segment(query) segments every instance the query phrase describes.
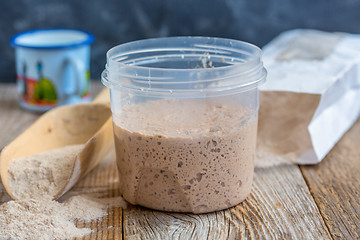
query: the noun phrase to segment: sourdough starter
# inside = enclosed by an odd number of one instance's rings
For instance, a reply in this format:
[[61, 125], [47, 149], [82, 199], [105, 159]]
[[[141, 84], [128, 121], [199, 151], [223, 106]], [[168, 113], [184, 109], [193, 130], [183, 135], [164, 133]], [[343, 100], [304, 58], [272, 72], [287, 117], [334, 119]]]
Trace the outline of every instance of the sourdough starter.
[[128, 202], [159, 210], [181, 212], [204, 213], [224, 209], [236, 205], [244, 200], [250, 194], [253, 175], [257, 124], [257, 115], [239, 106], [212, 103], [180, 99], [165, 99], [131, 105], [122, 109], [121, 116], [113, 115], [117, 161], [120, 177], [120, 190], [123, 196]]

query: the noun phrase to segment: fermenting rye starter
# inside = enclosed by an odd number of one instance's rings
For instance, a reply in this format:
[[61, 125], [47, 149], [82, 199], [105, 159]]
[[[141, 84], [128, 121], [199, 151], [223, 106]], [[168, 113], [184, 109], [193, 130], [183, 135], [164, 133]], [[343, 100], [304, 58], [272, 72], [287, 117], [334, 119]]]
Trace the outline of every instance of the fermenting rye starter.
[[264, 81], [266, 74], [260, 59], [260, 49], [244, 42], [224, 39], [187, 37], [145, 40], [116, 46], [108, 52], [107, 67], [102, 76], [103, 83], [110, 88], [115, 137], [116, 157], [120, 178], [120, 192], [128, 202], [159, 210], [181, 212], [204, 213], [223, 209], [234, 206], [243, 201], [250, 194], [254, 168], [254, 160], [256, 140], [258, 105], [258, 85]]
[[[226, 208], [240, 203], [250, 193], [253, 174], [257, 120], [255, 116], [247, 116], [245, 109], [219, 105], [215, 106], [199, 105], [195, 102], [184, 100], [159, 100], [135, 105], [128, 109], [120, 121], [115, 118], [115, 139], [121, 186], [120, 189], [125, 199], [132, 203], [160, 210], [186, 212], [207, 212]], [[162, 115], [152, 111], [153, 108], [161, 108], [167, 112], [168, 118], [163, 120]], [[159, 124], [155, 130], [153, 126], [142, 126], [141, 122], [146, 120]], [[188, 126], [197, 126], [194, 129]]]

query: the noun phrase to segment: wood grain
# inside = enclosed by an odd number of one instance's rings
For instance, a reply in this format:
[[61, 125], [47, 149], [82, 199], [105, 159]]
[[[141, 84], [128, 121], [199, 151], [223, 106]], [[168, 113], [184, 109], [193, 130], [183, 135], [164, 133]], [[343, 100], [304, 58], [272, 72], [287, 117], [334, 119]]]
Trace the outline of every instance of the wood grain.
[[[21, 108], [18, 102], [18, 95], [17, 90], [14, 84], [1, 84], [0, 87], [0, 146], [0, 150], [28, 127], [40, 116], [40, 113], [36, 113], [25, 110]], [[103, 86], [97, 81], [92, 81], [92, 89], [93, 95], [97, 96], [97, 94]]]
[[315, 166], [302, 166], [301, 170], [307, 182], [311, 192], [329, 229], [331, 234], [334, 239], [360, 239], [360, 149], [359, 145], [360, 141], [360, 120], [358, 120], [349, 132], [338, 143], [321, 163]]
[[132, 207], [124, 211], [124, 239], [241, 239], [331, 239], [330, 235], [297, 166], [293, 165], [264, 169], [257, 169], [255, 175], [253, 189], [248, 199], [239, 205], [230, 209], [213, 213], [196, 215], [192, 214], [168, 213], [155, 211], [138, 207]]
[[16, 88], [14, 84], [1, 84], [0, 87], [0, 146], [0, 150], [7, 144], [14, 139], [17, 135], [23, 131], [35, 121], [40, 115], [32, 112], [26, 111], [20, 107], [18, 101]]
[[[14, 84], [1, 84], [0, 87], [0, 151], [11, 141], [19, 134], [23, 131], [35, 121], [39, 116], [39, 114], [25, 111], [19, 106], [17, 98], [17, 92], [16, 88]], [[8, 201], [11, 199], [0, 181], [0, 203]]]
[[[256, 169], [252, 192], [246, 201], [230, 209], [213, 213], [199, 215], [159, 212], [131, 205], [128, 209], [114, 208], [110, 209], [107, 217], [89, 223], [77, 222], [78, 227], [90, 227], [95, 231], [84, 239], [359, 239], [359, 198], [360, 151], [359, 147], [360, 137], [360, 122], [357, 123], [352, 130], [344, 137], [324, 161], [320, 165], [309, 167], [301, 167], [301, 172], [298, 166], [292, 165], [260, 169]], [[0, 149], [13, 139], [36, 119], [38, 115], [21, 109], [18, 105], [16, 95], [16, 89], [14, 85], [0, 84]], [[80, 181], [66, 194], [60, 200], [62, 201], [71, 196], [86, 193], [101, 197], [119, 196], [118, 188], [119, 183], [115, 161], [115, 156], [110, 154], [92, 171]], [[9, 200], [0, 183], [0, 203]], [[97, 82], [94, 86], [94, 93], [98, 92], [102, 85]]]
[[[115, 150], [113, 149], [99, 164], [98, 166], [80, 181], [66, 194], [58, 201], [64, 201], [70, 197], [75, 195], [88, 194], [99, 198], [106, 197], [115, 197], [120, 195], [118, 190], [119, 184], [118, 172], [116, 168], [115, 157]], [[122, 240], [122, 208], [112, 208], [108, 210], [108, 215], [99, 220], [88, 222], [76, 222], [77, 227], [85, 227], [90, 228], [94, 231], [89, 235], [83, 238], [78, 238], [85, 240], [93, 239], [100, 240], [105, 240], [109, 239], [118, 240]]]

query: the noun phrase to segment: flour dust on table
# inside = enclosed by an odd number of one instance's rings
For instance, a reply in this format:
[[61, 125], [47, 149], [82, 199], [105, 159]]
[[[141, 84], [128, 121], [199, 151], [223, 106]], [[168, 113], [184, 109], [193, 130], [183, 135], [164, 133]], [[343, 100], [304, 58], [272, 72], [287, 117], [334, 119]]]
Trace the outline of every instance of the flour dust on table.
[[47, 199], [37, 199], [15, 200], [7, 202], [0, 206], [0, 240], [17, 239], [39, 240], [62, 239], [69, 239], [86, 236], [93, 231], [89, 228], [77, 228], [74, 222], [75, 220], [82, 221], [92, 221], [104, 217], [107, 213], [107, 209], [113, 207], [121, 207], [126, 208], [126, 202], [120, 197], [104, 199], [97, 199], [83, 195], [72, 197], [63, 203]]
[[113, 207], [119, 207], [126, 208], [127, 204], [121, 197], [109, 198], [96, 198], [85, 195], [73, 196], [63, 203], [53, 200], [60, 190], [64, 188], [70, 178], [77, 153], [79, 152], [84, 145], [71, 145], [43, 152], [31, 156], [14, 159], [9, 162], [9, 183], [12, 191], [17, 200], [8, 201], [0, 206], [0, 240], [15, 239], [41, 240], [54, 239], [69, 239], [86, 236], [93, 231], [88, 228], [78, 228], [75, 224], [75, 220], [87, 222], [101, 218], [107, 214], [107, 209]]

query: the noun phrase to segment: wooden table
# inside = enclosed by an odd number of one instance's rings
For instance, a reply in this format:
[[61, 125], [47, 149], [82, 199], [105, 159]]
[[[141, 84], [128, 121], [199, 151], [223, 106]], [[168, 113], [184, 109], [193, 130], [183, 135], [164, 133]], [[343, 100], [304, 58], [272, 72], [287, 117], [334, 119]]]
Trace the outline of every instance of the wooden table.
[[[91, 227], [95, 231], [85, 239], [360, 239], [360, 119], [341, 140], [321, 163], [315, 166], [305, 166], [291, 165], [255, 170], [254, 182], [252, 192], [246, 201], [235, 207], [214, 213], [197, 215], [170, 213], [154, 211], [135, 206], [131, 206], [126, 209], [116, 208], [110, 209], [108, 216], [101, 220], [88, 223], [78, 222], [77, 225]], [[0, 150], [40, 116], [26, 111], [18, 107], [15, 84], [0, 84]], [[118, 196], [118, 178], [113, 156], [109, 157], [108, 161], [104, 161], [74, 187], [65, 197], [76, 194], [94, 192], [98, 192], [107, 196]], [[0, 203], [10, 199], [0, 183]], [[94, 87], [94, 92], [99, 92], [100, 84], [96, 83]]]

